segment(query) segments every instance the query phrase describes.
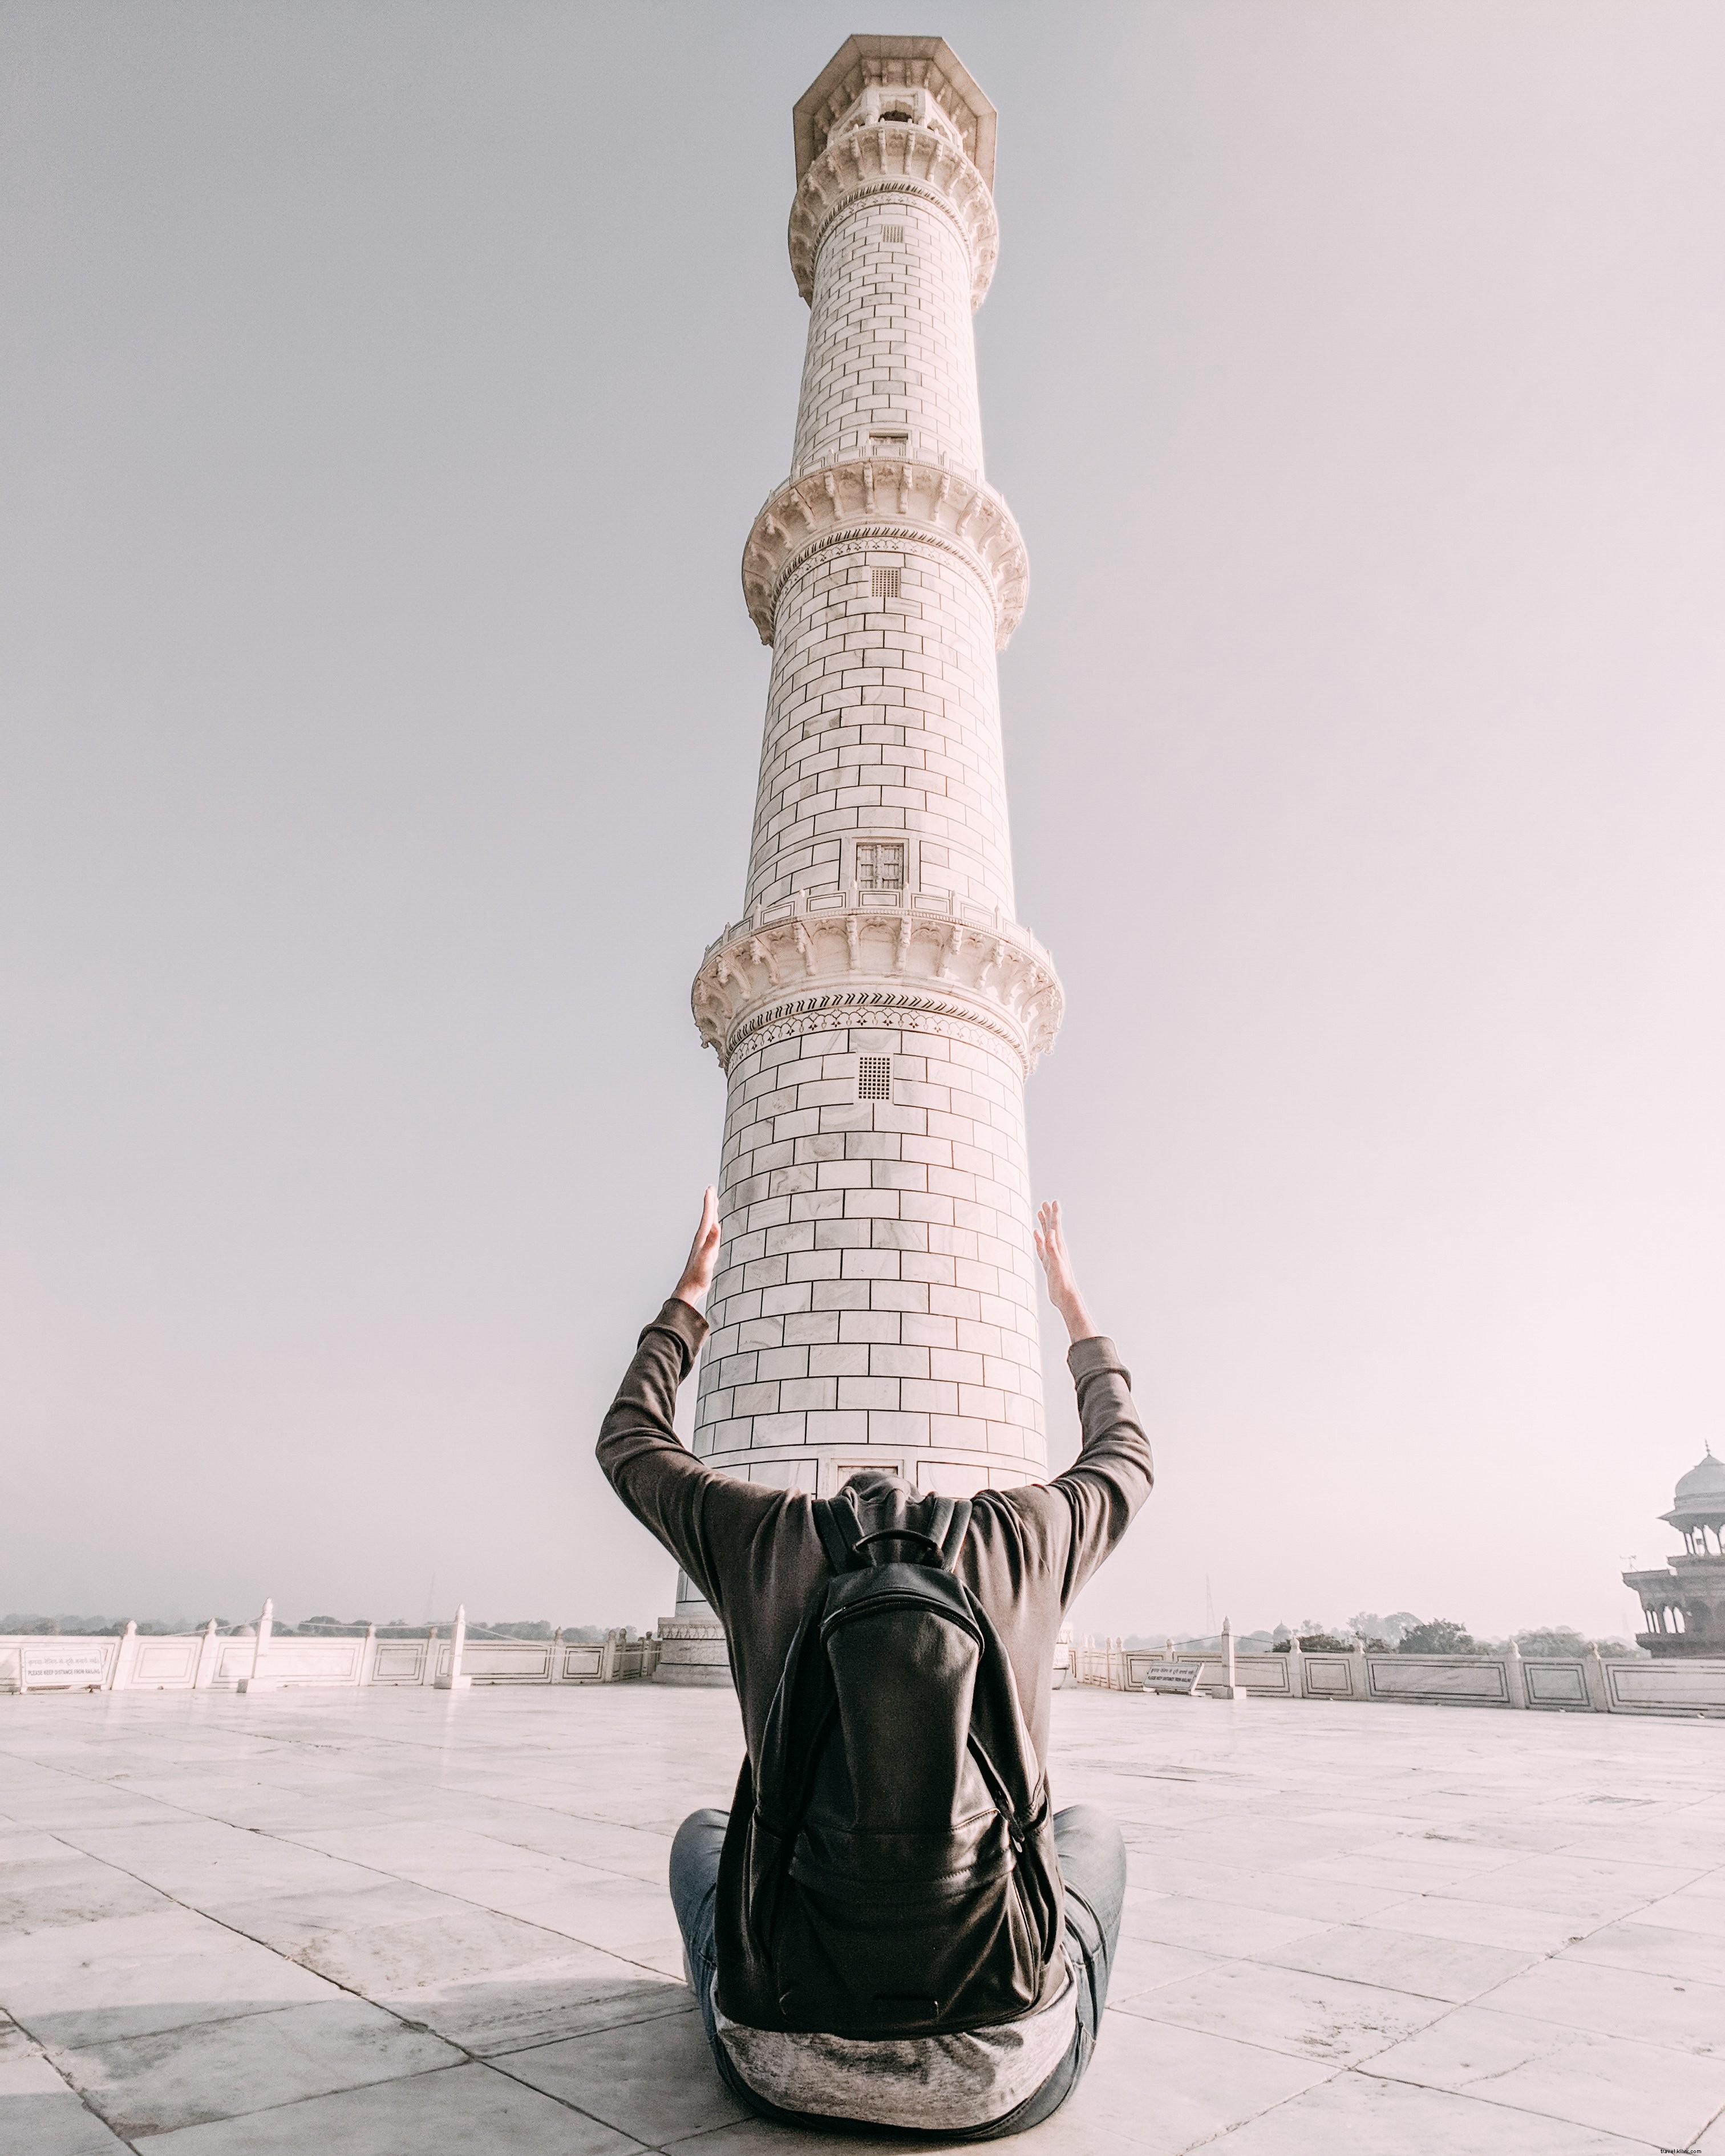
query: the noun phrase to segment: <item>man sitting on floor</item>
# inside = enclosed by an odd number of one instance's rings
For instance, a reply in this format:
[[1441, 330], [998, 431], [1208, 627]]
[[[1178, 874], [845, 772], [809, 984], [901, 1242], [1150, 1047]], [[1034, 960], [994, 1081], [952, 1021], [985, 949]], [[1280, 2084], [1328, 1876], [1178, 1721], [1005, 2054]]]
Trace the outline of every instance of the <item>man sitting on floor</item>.
[[1056, 1204], [1042, 1206], [1035, 1248], [1070, 1336], [1083, 1446], [1072, 1467], [1048, 1484], [981, 1491], [968, 1503], [916, 1491], [896, 1473], [856, 1473], [830, 1501], [753, 1485], [711, 1470], [683, 1447], [672, 1426], [677, 1392], [707, 1331], [701, 1313], [721, 1241], [712, 1189], [680, 1281], [648, 1328], [603, 1426], [597, 1455], [616, 1493], [679, 1562], [724, 1624], [747, 1751], [731, 1811], [701, 1810], [684, 1822], [672, 1847], [670, 1885], [693, 1986], [720, 2075], [737, 2100], [758, 2116], [808, 2128], [871, 2123], [964, 2141], [1013, 2135], [1050, 2117], [1080, 2080], [1095, 2046], [1121, 1922], [1127, 1866], [1120, 1830], [1092, 1806], [1052, 1813], [1045, 1773], [1055, 1640], [1071, 1599], [1121, 1539], [1152, 1487], [1151, 1452], [1112, 1342], [1097, 1332], [1072, 1276]]

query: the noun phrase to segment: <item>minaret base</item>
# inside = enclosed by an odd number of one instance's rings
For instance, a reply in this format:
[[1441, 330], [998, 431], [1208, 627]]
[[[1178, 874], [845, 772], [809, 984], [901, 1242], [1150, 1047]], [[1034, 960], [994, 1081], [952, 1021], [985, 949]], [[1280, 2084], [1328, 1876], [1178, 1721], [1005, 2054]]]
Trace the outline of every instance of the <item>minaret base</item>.
[[660, 1685], [732, 1688], [733, 1685], [723, 1626], [710, 1616], [705, 1619], [680, 1616], [661, 1618], [655, 1630], [660, 1650], [652, 1681]]

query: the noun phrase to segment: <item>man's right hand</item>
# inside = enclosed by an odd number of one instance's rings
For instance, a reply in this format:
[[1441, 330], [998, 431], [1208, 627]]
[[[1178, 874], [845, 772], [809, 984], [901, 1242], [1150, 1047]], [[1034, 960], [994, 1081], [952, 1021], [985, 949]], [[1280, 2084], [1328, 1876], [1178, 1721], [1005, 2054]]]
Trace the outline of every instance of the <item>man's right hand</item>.
[[1065, 1238], [1059, 1201], [1046, 1201], [1040, 1206], [1034, 1238], [1035, 1251], [1045, 1273], [1050, 1301], [1065, 1322], [1070, 1342], [1097, 1337], [1099, 1331], [1086, 1306], [1073, 1273]]
[[675, 1299], [682, 1299], [697, 1311], [701, 1311], [715, 1272], [721, 1240], [721, 1232], [715, 1188], [708, 1186], [704, 1194], [701, 1217], [682, 1275], [672, 1294]]

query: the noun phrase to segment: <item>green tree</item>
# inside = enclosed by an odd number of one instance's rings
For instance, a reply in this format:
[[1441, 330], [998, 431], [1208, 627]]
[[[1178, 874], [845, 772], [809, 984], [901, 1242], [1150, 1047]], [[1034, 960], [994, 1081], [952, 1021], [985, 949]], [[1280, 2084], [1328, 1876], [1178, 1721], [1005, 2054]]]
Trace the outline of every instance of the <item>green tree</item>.
[[1551, 1626], [1524, 1631], [1515, 1635], [1516, 1644], [1525, 1658], [1580, 1658], [1589, 1654], [1589, 1640], [1572, 1629], [1565, 1626]]
[[1436, 1619], [1415, 1624], [1403, 1635], [1396, 1651], [1410, 1655], [1471, 1656], [1478, 1652], [1476, 1642], [1463, 1625], [1455, 1620]]

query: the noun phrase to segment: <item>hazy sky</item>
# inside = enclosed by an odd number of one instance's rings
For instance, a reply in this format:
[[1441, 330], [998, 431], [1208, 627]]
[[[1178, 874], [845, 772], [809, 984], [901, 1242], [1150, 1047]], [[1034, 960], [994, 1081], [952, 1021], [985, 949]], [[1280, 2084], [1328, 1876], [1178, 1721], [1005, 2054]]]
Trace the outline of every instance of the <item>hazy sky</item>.
[[[1059, 959], [1069, 1017], [1028, 1093], [1037, 1191], [1065, 1200], [1086, 1289], [1135, 1370], [1162, 1477], [1152, 1507], [1079, 1612], [1093, 1630], [1156, 1630], [1406, 1607], [1493, 1630], [1549, 1620], [1619, 1631], [1635, 1621], [1618, 1570], [1673, 1543], [1656, 1517], [1709, 1437], [1725, 1453], [1725, 16], [1714, 0], [956, 4], [900, 26], [832, 5], [5, 2], [0, 610], [0, 1608], [127, 1614], [447, 1614], [646, 1624], [670, 1606], [674, 1568], [603, 1488], [594, 1428], [639, 1327], [671, 1285], [718, 1147], [724, 1084], [686, 1007], [701, 951], [740, 905], [769, 660], [742, 608], [737, 562], [753, 511], [787, 468], [806, 318], [786, 260], [793, 101], [851, 29], [901, 26], [946, 34], [1000, 108], [1001, 264], [978, 326], [989, 467], [1027, 534], [1032, 601], [1001, 670], [1021, 914]], [[1076, 1442], [1055, 1318], [1044, 1312], [1055, 1456]]]

